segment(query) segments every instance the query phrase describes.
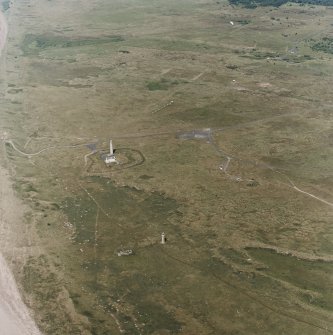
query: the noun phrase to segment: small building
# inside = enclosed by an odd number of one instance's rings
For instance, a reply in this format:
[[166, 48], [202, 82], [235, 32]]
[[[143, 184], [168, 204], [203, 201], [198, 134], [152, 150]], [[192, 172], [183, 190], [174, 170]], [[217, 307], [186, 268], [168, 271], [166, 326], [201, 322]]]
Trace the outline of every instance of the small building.
[[117, 161], [115, 155], [109, 155], [109, 154], [104, 157], [104, 162], [107, 164], [117, 163]]
[[133, 255], [133, 251], [132, 249], [129, 249], [125, 250], [121, 250], [117, 252], [117, 254], [119, 257], [124, 256], [128, 256]]

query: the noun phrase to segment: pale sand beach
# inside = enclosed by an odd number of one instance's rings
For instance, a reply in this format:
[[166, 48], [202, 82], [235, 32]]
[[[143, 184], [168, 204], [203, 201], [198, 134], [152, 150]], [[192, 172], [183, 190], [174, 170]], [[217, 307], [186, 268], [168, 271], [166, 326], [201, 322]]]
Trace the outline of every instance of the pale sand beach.
[[41, 334], [32, 319], [26, 306], [22, 300], [14, 278], [3, 256], [0, 253], [0, 326], [1, 324], [0, 333], [2, 335], [37, 335]]
[[0, 335], [37, 335], [41, 334], [31, 316], [27, 307], [23, 302], [14, 277], [2, 253], [11, 254], [11, 259], [15, 262], [15, 257], [14, 250], [15, 246], [11, 245], [15, 239], [15, 232], [13, 228], [17, 222], [23, 220], [23, 206], [20, 201], [16, 198], [11, 185], [8, 174], [3, 168], [0, 168], [0, 326]]
[[15, 232], [13, 228], [18, 221], [22, 221], [24, 212], [22, 203], [15, 197], [10, 181], [8, 173], [2, 168], [0, 168], [0, 326], [0, 335], [37, 335], [41, 334], [31, 316], [27, 307], [23, 302], [14, 277], [2, 253], [11, 254], [11, 259], [15, 262], [15, 255], [13, 251], [15, 246], [11, 245], [15, 239]]
[[[10, 182], [8, 173], [2, 168], [0, 168], [0, 335], [37, 335], [41, 334], [31, 316], [27, 307], [23, 302], [14, 277], [3, 255], [4, 251], [7, 254], [15, 248], [9, 244], [15, 239], [11, 238], [16, 234], [13, 230], [14, 222], [23, 221], [23, 215], [24, 211], [20, 202], [15, 196]], [[6, 20], [0, 11], [0, 54], [6, 43], [7, 29]], [[15, 261], [14, 253], [11, 259]]]

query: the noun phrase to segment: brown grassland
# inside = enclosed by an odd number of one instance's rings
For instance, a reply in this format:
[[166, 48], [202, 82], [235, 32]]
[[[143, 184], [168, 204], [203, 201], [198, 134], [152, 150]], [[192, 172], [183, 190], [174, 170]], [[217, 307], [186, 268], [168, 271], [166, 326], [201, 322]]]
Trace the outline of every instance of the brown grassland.
[[[194, 0], [70, 0], [12, 0], [6, 12], [9, 30], [6, 53], [2, 59], [0, 88], [2, 96], [0, 108], [1, 162], [11, 173], [16, 191], [28, 208], [23, 222], [14, 227], [21, 234], [11, 242], [17, 247], [3, 251], [7, 259], [11, 259], [26, 302], [34, 311], [37, 324], [46, 335], [73, 334], [264, 334], [321, 335], [333, 333], [333, 170], [333, 123], [332, 110], [333, 64], [332, 53], [312, 49], [314, 43], [332, 37], [333, 9], [329, 7], [289, 4], [277, 8], [265, 7], [250, 9], [230, 6], [226, 1]], [[107, 149], [110, 136], [121, 164], [106, 168], [100, 157]], [[134, 255], [118, 257], [117, 250], [131, 248]], [[161, 232], [167, 235], [167, 244], [160, 245]]]

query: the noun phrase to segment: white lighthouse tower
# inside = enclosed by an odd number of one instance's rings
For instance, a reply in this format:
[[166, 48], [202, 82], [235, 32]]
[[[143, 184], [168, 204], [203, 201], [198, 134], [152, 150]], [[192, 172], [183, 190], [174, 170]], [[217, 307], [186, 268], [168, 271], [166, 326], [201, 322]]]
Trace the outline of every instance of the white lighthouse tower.
[[113, 146], [112, 139], [110, 139], [110, 153], [106, 155], [105, 154], [104, 160], [106, 164], [108, 164], [117, 163], [116, 156], [115, 158]]
[[114, 152], [113, 147], [112, 139], [110, 139], [110, 145], [109, 143], [110, 149], [110, 155], [113, 156], [114, 156]]

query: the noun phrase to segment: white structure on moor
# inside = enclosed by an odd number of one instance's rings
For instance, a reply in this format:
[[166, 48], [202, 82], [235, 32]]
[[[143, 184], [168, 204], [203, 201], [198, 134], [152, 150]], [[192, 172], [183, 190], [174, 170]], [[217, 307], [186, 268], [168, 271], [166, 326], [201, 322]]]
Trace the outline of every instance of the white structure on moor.
[[113, 148], [112, 139], [110, 139], [110, 153], [106, 155], [105, 154], [104, 160], [106, 164], [118, 163], [117, 162], [116, 157], [115, 157]]
[[161, 244], [165, 244], [166, 240], [165, 234], [164, 231], [161, 235]]

